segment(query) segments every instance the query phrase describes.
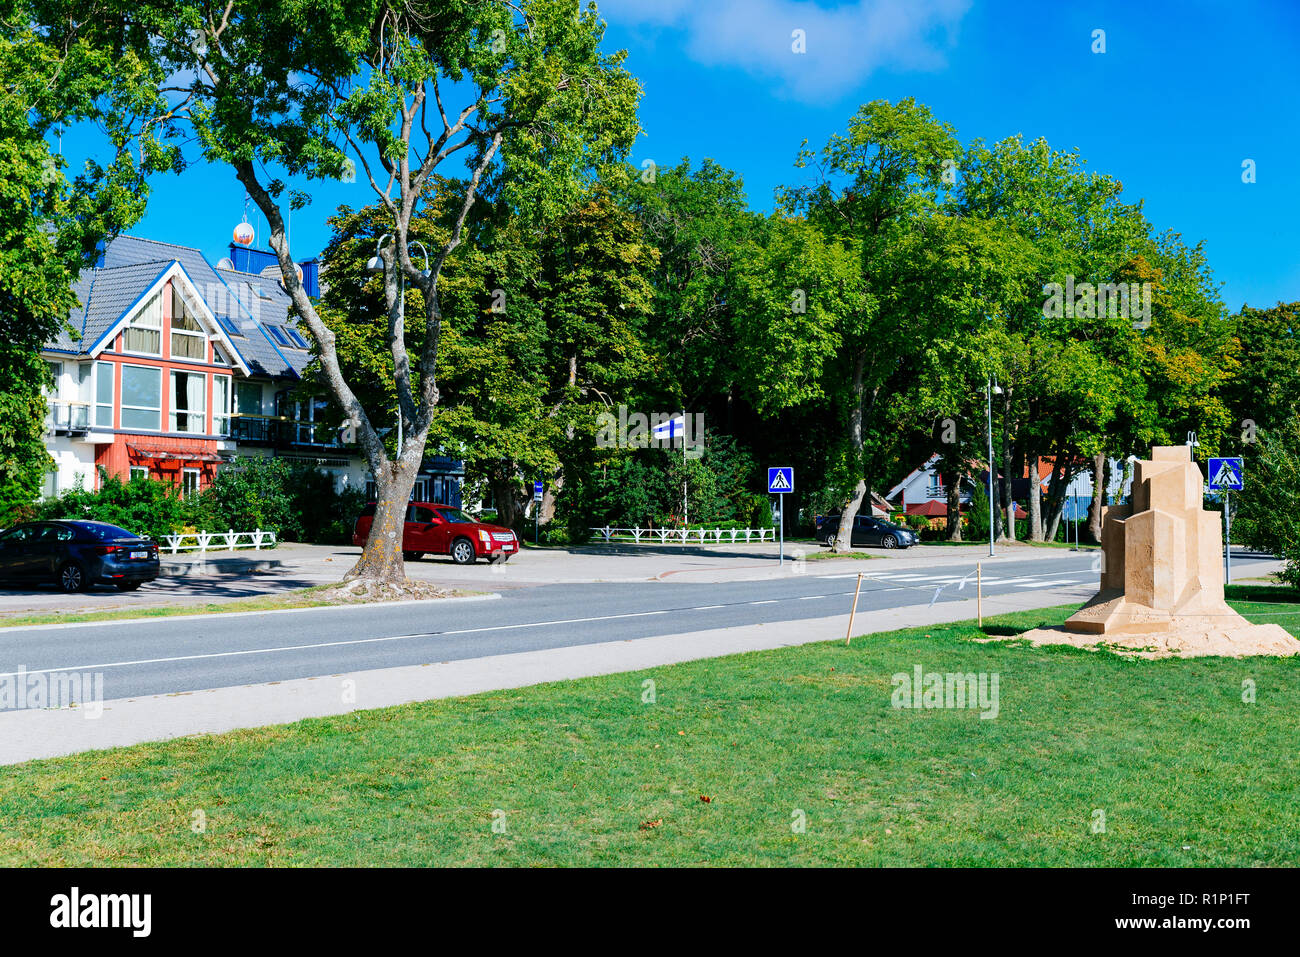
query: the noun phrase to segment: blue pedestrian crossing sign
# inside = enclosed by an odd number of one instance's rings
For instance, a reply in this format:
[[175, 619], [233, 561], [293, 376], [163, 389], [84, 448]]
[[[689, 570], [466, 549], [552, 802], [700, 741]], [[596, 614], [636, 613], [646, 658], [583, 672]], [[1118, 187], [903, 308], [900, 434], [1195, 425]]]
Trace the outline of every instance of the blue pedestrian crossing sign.
[[1214, 490], [1243, 490], [1244, 482], [1243, 459], [1239, 457], [1224, 457], [1220, 458], [1210, 458], [1208, 470], [1209, 478], [1209, 489]]
[[793, 467], [768, 467], [768, 494], [785, 494], [793, 491]]

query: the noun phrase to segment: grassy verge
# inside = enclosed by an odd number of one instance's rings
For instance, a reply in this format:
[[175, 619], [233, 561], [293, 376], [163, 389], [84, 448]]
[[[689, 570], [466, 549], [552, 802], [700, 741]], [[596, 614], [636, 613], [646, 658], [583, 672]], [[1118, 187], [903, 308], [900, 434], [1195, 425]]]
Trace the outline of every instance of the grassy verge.
[[[0, 628], [49, 624], [170, 617], [185, 615], [200, 615], [320, 607], [366, 603], [366, 599], [325, 597], [322, 593], [337, 586], [333, 583], [250, 598], [200, 604], [134, 607], [96, 611], [63, 613], [59, 612], [0, 617]], [[454, 591], [447, 597], [457, 597], [475, 593], [467, 591]]]
[[[1300, 710], [1300, 659], [1126, 660], [1104, 652], [971, 641], [983, 634], [968, 622], [751, 654], [44, 761], [6, 769], [0, 780], [0, 865], [1091, 865], [1250, 866], [1300, 863]], [[999, 675], [998, 717], [984, 720], [976, 710], [891, 708], [892, 675], [910, 675], [917, 665], [927, 671]], [[1074, 606], [1002, 616], [990, 626], [1024, 628], [1061, 622]], [[1256, 690], [1252, 704], [1242, 701], [1245, 680]]]
[[837, 559], [865, 560], [876, 559], [880, 557], [879, 555], [860, 551], [854, 551], [843, 553], [838, 553], [828, 550], [823, 550], [807, 552], [802, 556], [804, 560], [809, 561]]

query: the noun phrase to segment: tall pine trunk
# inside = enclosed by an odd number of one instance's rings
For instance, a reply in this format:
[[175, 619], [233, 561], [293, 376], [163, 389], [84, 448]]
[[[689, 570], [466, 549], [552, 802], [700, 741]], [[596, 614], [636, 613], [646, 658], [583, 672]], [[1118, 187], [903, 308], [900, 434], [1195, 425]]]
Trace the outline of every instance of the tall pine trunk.
[[1039, 468], [1039, 456], [1035, 453], [1027, 456], [1029, 462], [1030, 482], [1029, 518], [1030, 526], [1029, 533], [1031, 541], [1040, 542], [1044, 541], [1044, 534], [1042, 508], [1042, 493]]
[[943, 479], [946, 483], [947, 527], [947, 538], [951, 541], [962, 541], [961, 515], [960, 508], [960, 472], [955, 462]]
[[852, 551], [852, 532], [855, 520], [867, 492], [867, 485], [864, 474], [863, 451], [863, 407], [864, 389], [863, 376], [867, 354], [863, 352], [858, 354], [854, 361], [852, 385], [853, 395], [853, 406], [850, 414], [849, 431], [851, 458], [857, 477], [853, 492], [843, 507], [834, 548], [838, 552]]
[[1089, 515], [1089, 533], [1096, 542], [1100, 543], [1101, 539], [1102, 519], [1102, 511], [1104, 504], [1104, 493], [1107, 481], [1108, 461], [1106, 454], [1102, 453], [1094, 456], [1093, 467], [1093, 489], [1092, 500]]

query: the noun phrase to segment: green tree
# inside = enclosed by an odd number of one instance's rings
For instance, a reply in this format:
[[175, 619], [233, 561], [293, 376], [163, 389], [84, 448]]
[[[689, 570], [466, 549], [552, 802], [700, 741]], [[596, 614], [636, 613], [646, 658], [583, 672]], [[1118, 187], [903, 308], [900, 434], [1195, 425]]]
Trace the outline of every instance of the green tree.
[[[79, 16], [40, 28], [46, 4], [21, 0], [0, 0], [0, 223], [0, 526], [25, 517], [32, 508], [51, 460], [43, 446], [47, 372], [36, 351], [56, 333], [76, 303], [72, 284], [99, 242], [136, 221], [143, 212], [146, 178], [153, 171], [175, 167], [180, 157], [157, 122], [171, 111], [157, 88], [165, 75], [149, 58], [118, 49], [99, 18]], [[110, 128], [105, 165], [90, 159], [79, 173], [70, 177], [63, 157], [51, 150], [48, 140], [77, 124]]]
[[1244, 491], [1235, 496], [1234, 536], [1249, 547], [1273, 554], [1283, 559], [1285, 564], [1280, 577], [1293, 587], [1300, 588], [1300, 415], [1292, 415], [1276, 428], [1259, 431], [1258, 451], [1251, 465], [1251, 473]]
[[[349, 577], [397, 587], [405, 579], [400, 549], [403, 516], [441, 395], [438, 375], [444, 316], [439, 285], [444, 267], [465, 238], [464, 225], [485, 183], [519, 214], [545, 221], [575, 204], [592, 175], [618, 168], [637, 129], [634, 115], [640, 88], [621, 66], [623, 55], [600, 52], [604, 26], [593, 7], [576, 13], [569, 0], [457, 0], [451, 3], [428, 0], [272, 0], [254, 5], [214, 6], [205, 0], [106, 0], [102, 16], [170, 73], [187, 77], [184, 115], [206, 161], [228, 165], [267, 219], [271, 244], [296, 313], [316, 342], [320, 370], [333, 398], [353, 423], [376, 480], [379, 502], [372, 536]], [[354, 171], [373, 188], [392, 241], [382, 245], [386, 339], [405, 442], [391, 457], [339, 361], [336, 334], [324, 323], [298, 277], [285, 229], [285, 206], [301, 208], [311, 197], [287, 185], [287, 178], [344, 178]], [[437, 177], [450, 164], [464, 160], [467, 170], [446, 241], [430, 251], [429, 269], [410, 249], [412, 220], [437, 189]], [[412, 356], [405, 337], [408, 314], [425, 328], [420, 353]], [[419, 312], [406, 308], [399, 294], [398, 269], [421, 298]]]

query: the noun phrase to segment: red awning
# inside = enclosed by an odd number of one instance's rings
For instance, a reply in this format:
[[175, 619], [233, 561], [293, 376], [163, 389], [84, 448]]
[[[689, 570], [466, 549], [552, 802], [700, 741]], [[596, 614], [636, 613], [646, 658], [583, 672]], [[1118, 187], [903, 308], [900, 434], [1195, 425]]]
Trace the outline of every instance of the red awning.
[[162, 448], [128, 444], [128, 450], [133, 456], [161, 461], [170, 460], [189, 462], [215, 463], [221, 461], [221, 457], [217, 453], [208, 451], [167, 448]]

